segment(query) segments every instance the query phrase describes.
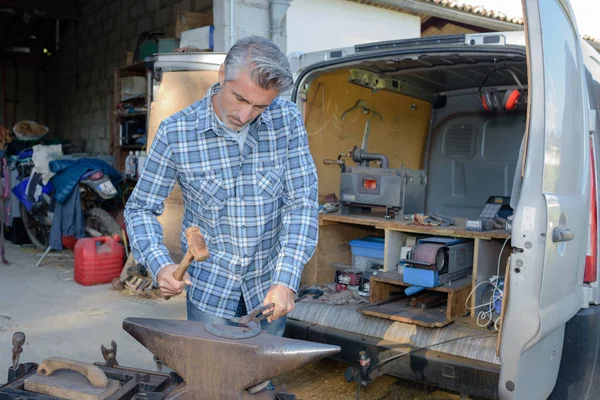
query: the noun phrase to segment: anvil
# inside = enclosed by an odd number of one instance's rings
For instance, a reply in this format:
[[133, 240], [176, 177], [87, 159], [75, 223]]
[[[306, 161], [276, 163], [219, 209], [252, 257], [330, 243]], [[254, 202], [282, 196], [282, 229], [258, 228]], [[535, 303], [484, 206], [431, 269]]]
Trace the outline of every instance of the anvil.
[[[247, 389], [277, 376], [294, 370], [304, 365], [337, 353], [341, 350], [339, 346], [329, 345], [274, 336], [262, 331], [256, 336], [244, 339], [230, 339], [217, 336], [208, 332], [202, 322], [179, 320], [136, 318], [126, 318], [123, 322], [123, 328], [158, 358], [183, 378], [185, 385], [170, 396], [169, 399], [205, 399], [209, 400], [250, 399], [258, 398], [257, 395], [250, 395]], [[268, 398], [263, 394], [260, 398]]]

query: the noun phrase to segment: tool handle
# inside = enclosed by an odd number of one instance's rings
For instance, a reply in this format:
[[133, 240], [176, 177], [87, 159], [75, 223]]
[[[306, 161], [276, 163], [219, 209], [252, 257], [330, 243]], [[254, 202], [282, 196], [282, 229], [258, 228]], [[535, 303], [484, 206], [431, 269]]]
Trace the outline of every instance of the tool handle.
[[109, 383], [107, 376], [100, 368], [92, 364], [82, 362], [59, 357], [50, 357], [45, 360], [38, 366], [37, 373], [43, 376], [52, 376], [56, 371], [63, 370], [70, 370], [79, 373], [89, 380], [89, 381], [94, 387], [104, 389], [108, 387]]
[[324, 159], [323, 162], [324, 165], [344, 165], [344, 161], [342, 160]]
[[189, 252], [187, 253], [186, 253], [183, 259], [173, 274], [174, 278], [179, 281], [183, 281], [184, 276], [188, 269], [193, 259], [193, 255]]

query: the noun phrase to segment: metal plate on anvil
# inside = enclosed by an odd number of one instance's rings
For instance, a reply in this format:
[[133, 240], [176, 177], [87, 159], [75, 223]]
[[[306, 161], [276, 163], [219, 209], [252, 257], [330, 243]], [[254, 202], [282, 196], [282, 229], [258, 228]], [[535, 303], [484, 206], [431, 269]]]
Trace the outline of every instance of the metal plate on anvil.
[[216, 336], [224, 338], [235, 339], [244, 339], [254, 337], [261, 333], [260, 324], [256, 322], [252, 321], [245, 326], [235, 326], [224, 324], [218, 324], [206, 323], [204, 324], [206, 331]]

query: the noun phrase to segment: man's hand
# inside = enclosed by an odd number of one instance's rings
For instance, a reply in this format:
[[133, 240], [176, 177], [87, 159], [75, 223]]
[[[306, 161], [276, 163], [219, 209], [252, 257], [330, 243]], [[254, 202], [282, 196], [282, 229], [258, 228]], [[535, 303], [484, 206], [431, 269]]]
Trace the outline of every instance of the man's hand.
[[293, 310], [295, 305], [294, 301], [295, 295], [291, 289], [285, 286], [276, 284], [272, 285], [264, 300], [263, 304], [275, 303], [273, 315], [267, 318], [269, 323], [277, 319], [286, 315]]
[[157, 283], [163, 296], [173, 296], [181, 294], [186, 285], [191, 285], [191, 280], [190, 275], [186, 272], [184, 276], [184, 280], [180, 281], [176, 280], [173, 275], [178, 266], [179, 265], [174, 264], [166, 266], [160, 270], [157, 276]]

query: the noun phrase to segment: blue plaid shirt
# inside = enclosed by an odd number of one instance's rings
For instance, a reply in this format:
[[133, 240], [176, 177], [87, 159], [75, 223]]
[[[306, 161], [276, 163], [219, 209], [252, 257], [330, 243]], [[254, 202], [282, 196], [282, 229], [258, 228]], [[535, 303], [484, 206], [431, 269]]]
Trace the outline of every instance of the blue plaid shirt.
[[315, 251], [318, 233], [317, 173], [308, 146], [307, 135], [300, 113], [294, 103], [278, 98], [250, 124], [248, 135], [241, 154], [237, 141], [221, 127], [212, 107], [211, 98], [221, 89], [218, 83], [211, 87], [204, 99], [163, 120], [152, 143], [144, 169], [126, 206], [125, 217], [134, 258], [149, 268], [154, 279], [162, 267], [173, 263], [164, 244], [162, 227], [156, 218], [164, 212], [163, 204], [177, 181], [182, 189], [185, 210], [181, 238], [182, 250], [187, 251], [187, 242], [183, 231], [190, 226], [198, 226], [205, 238], [211, 255], [207, 261], [192, 263], [189, 270], [192, 282], [187, 295], [199, 309], [215, 316], [229, 318], [234, 316], [242, 293], [248, 310], [260, 306], [272, 284], [281, 284], [297, 292], [303, 268]]

